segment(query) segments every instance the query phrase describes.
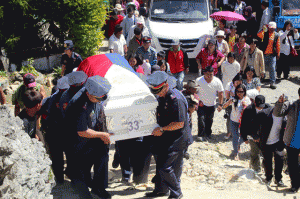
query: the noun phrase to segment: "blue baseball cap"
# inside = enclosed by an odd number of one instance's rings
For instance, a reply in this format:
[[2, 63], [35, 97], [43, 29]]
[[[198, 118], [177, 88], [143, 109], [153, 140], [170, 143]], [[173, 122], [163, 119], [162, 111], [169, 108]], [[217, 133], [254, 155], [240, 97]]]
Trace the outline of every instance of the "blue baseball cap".
[[100, 76], [96, 75], [88, 78], [86, 83], [85, 86], [86, 89], [89, 94], [99, 98], [105, 95], [109, 92], [111, 88], [111, 84], [108, 81], [108, 80]]
[[73, 40], [67, 40], [65, 41], [64, 42], [64, 46], [65, 50], [72, 49], [74, 46], [73, 42], [71, 41]]
[[69, 85], [72, 86], [70, 85], [81, 84], [83, 83], [87, 80], [88, 76], [82, 71], [76, 71], [72, 72], [66, 75], [68, 78]]
[[67, 89], [71, 86], [69, 86], [68, 78], [69, 77], [65, 76], [63, 77], [59, 79], [58, 78], [57, 84], [57, 88], [61, 90], [66, 89]]
[[150, 89], [153, 94], [156, 94], [160, 92], [163, 88], [166, 82], [167, 83], [168, 83], [170, 88], [172, 89], [173, 88], [176, 86], [176, 79], [173, 77], [168, 75], [166, 72], [162, 71], [155, 71], [155, 72], [148, 76], [146, 82], [150, 85]]

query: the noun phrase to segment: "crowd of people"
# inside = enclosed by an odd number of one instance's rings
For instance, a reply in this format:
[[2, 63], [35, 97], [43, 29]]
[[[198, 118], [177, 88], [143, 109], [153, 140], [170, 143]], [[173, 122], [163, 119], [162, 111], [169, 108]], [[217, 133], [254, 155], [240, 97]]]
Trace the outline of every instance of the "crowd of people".
[[[184, 157], [189, 158], [188, 147], [193, 141], [191, 130], [193, 125], [191, 118], [193, 112], [197, 112], [198, 122], [197, 141], [206, 141], [212, 138], [212, 127], [215, 110], [220, 111], [225, 109], [227, 132], [225, 139], [232, 137], [233, 150], [231, 155], [234, 160], [239, 160], [240, 145], [244, 142], [250, 145], [250, 167], [258, 173], [262, 167], [265, 173], [267, 185], [270, 185], [273, 175], [272, 157], [275, 156], [275, 183], [279, 186], [284, 186], [282, 179], [283, 159], [287, 150], [288, 167], [291, 183], [291, 192], [297, 192], [300, 185], [298, 158], [300, 151], [300, 135], [298, 127], [299, 100], [289, 103], [282, 94], [274, 107], [265, 102], [265, 97], [260, 95], [261, 81], [265, 81], [265, 68], [270, 67], [270, 88], [276, 89], [276, 77], [280, 80], [282, 72], [286, 80], [289, 75], [289, 62], [294, 41], [299, 38], [298, 30], [293, 28], [293, 24], [289, 21], [285, 22], [284, 28], [278, 32], [268, 9], [268, 2], [264, 0], [261, 4], [261, 14], [257, 6], [254, 15], [251, 6], [247, 6], [245, 2], [237, 0], [233, 7], [225, 0], [221, 5], [225, 8], [244, 15], [247, 22], [232, 22], [220, 20], [214, 36], [210, 38], [198, 54], [196, 60], [199, 71], [199, 78], [189, 81], [183, 86], [184, 75], [189, 72], [189, 59], [179, 40], [172, 40], [172, 47], [166, 51], [157, 52], [151, 45], [151, 38], [145, 24], [146, 8], [142, 2], [135, 1], [117, 2], [108, 22], [109, 53], [118, 53], [126, 59], [135, 72], [144, 75], [151, 91], [158, 99], [157, 122], [160, 127], [155, 128], [150, 136], [117, 141], [115, 145], [116, 150], [112, 167], [116, 168], [120, 165], [122, 172], [122, 181], [127, 183], [133, 174], [133, 183], [138, 184], [147, 182], [151, 159], [153, 155], [156, 162], [156, 174], [152, 181], [155, 185], [154, 191], [146, 194], [146, 197], [156, 197], [169, 195], [169, 198], [183, 198], [180, 181]], [[51, 158], [53, 171], [57, 182], [62, 184], [65, 174], [72, 180], [72, 184], [80, 189], [87, 198], [91, 197], [87, 187], [92, 188], [92, 192], [102, 198], [112, 198], [106, 190], [108, 183], [108, 153], [111, 134], [107, 133], [106, 119], [102, 102], [106, 100], [112, 85], [104, 78], [99, 76], [88, 77], [83, 71], [75, 71], [82, 61], [81, 56], [74, 51], [74, 44], [70, 39], [64, 43], [65, 51], [61, 61], [62, 75], [53, 88], [51, 96], [47, 97], [43, 86], [36, 83], [34, 75], [25, 73], [23, 83], [14, 94], [12, 102], [15, 106], [15, 115], [20, 117], [24, 122], [25, 130], [31, 138], [36, 138], [44, 143]], [[5, 96], [0, 85], [0, 103], [5, 104]], [[67, 168], [64, 169], [64, 152], [67, 159]], [[259, 154], [263, 155], [263, 167], [260, 162]], [[94, 176], [91, 176], [91, 167], [94, 166]], [[172, 84], [172, 78], [176, 79], [176, 84]], [[300, 88], [298, 92], [300, 100]]]

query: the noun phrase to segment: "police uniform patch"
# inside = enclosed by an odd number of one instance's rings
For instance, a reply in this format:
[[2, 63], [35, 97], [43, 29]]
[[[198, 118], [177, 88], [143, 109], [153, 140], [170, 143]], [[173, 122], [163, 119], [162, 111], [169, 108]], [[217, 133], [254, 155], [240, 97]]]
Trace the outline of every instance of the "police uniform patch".
[[93, 117], [95, 113], [93, 109], [92, 112], [90, 114], [90, 118], [94, 118]]
[[59, 102], [56, 103], [56, 108], [59, 108]]
[[65, 65], [67, 62], [67, 60], [64, 60]]
[[63, 110], [67, 110], [66, 109], [68, 105], [68, 103], [64, 103], [63, 106]]

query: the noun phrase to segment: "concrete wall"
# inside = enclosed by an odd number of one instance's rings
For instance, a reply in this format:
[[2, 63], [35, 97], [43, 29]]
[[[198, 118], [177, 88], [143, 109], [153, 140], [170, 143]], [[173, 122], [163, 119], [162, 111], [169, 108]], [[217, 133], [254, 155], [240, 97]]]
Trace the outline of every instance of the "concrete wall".
[[[58, 67], [62, 65], [60, 63], [62, 54], [57, 54], [49, 57], [49, 59], [46, 58], [48, 57], [39, 58], [34, 60], [33, 65], [37, 71], [51, 71], [54, 67]], [[1, 56], [1, 61], [3, 62], [4, 68], [7, 71], [15, 71], [16, 69], [16, 65], [14, 64], [10, 64], [8, 58], [4, 56]], [[27, 61], [23, 61], [22, 64], [23, 65], [27, 65]]]

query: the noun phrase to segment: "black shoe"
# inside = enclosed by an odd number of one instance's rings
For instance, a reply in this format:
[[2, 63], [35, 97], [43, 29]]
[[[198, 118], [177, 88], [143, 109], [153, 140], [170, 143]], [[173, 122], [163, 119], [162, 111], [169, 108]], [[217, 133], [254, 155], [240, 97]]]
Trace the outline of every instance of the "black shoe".
[[158, 192], [154, 190], [153, 192], [149, 192], [145, 194], [146, 197], [150, 197], [154, 198], [157, 197], [168, 196], [169, 194], [169, 192]]
[[284, 182], [283, 184], [282, 180], [279, 181], [275, 180], [275, 184], [279, 187], [285, 187]]
[[288, 191], [292, 193], [297, 193], [298, 192], [298, 188], [295, 188], [293, 187], [288, 190]]
[[209, 134], [207, 137], [206, 135], [206, 140], [211, 140], [212, 138], [211, 134], [210, 136]]
[[112, 167], [114, 168], [118, 168], [120, 164], [118, 160], [116, 159], [114, 159], [112, 163]]
[[188, 160], [190, 157], [189, 153], [187, 151], [184, 155], [184, 158]]
[[112, 198], [110, 194], [105, 190], [101, 191], [96, 190], [92, 190], [91, 192], [96, 195], [102, 199], [111, 199]]
[[277, 88], [274, 84], [270, 84], [270, 88], [272, 89], [276, 89]]
[[181, 196], [169, 196], [168, 199], [179, 199], [183, 198], [183, 194], [179, 195]]

